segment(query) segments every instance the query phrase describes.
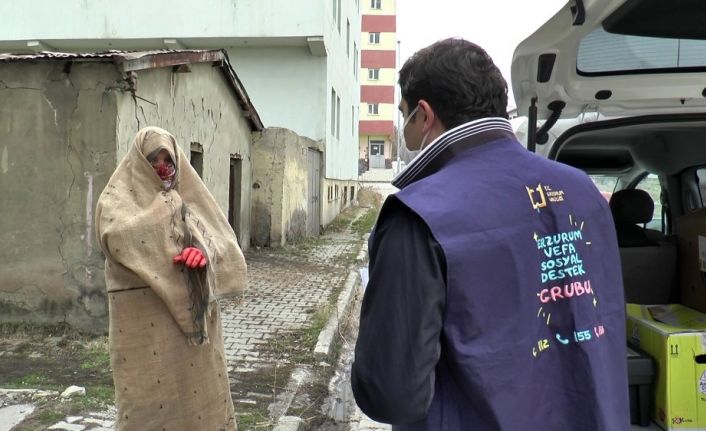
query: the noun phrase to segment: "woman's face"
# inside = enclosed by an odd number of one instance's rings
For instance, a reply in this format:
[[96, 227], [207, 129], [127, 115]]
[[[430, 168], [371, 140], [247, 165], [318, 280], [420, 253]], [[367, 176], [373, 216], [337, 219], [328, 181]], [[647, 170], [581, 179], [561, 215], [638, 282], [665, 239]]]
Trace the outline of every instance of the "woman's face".
[[166, 188], [170, 187], [173, 180], [176, 172], [175, 167], [167, 150], [163, 149], [159, 151], [155, 158], [150, 162], [155, 171], [160, 178], [164, 183]]

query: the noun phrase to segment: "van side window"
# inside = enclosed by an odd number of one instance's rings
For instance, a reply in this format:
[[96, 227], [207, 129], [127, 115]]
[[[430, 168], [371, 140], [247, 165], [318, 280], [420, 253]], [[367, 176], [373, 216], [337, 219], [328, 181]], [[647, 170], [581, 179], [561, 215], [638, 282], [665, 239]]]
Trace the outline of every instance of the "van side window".
[[661, 193], [662, 189], [658, 176], [653, 174], [647, 174], [634, 188], [646, 191], [650, 196], [654, 203], [654, 211], [652, 221], [647, 224], [647, 228], [658, 230], [662, 231], [662, 214]]
[[700, 168], [696, 170], [696, 178], [698, 183], [698, 187], [701, 199], [701, 207], [706, 206], [706, 168]]
[[606, 200], [609, 201], [612, 194], [615, 190], [618, 182], [618, 177], [614, 176], [602, 175], [589, 175], [589, 176]]

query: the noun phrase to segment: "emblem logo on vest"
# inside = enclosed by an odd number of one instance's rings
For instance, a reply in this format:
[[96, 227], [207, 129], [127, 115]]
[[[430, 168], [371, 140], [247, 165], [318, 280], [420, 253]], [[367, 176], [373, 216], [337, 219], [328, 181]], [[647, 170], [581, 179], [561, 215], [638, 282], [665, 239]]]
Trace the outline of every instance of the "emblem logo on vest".
[[525, 186], [527, 192], [533, 209], [538, 211], [542, 208], [546, 208], [549, 203], [557, 203], [564, 202], [565, 198], [565, 194], [563, 190], [555, 190], [550, 186], [545, 186], [540, 183], [535, 187]]

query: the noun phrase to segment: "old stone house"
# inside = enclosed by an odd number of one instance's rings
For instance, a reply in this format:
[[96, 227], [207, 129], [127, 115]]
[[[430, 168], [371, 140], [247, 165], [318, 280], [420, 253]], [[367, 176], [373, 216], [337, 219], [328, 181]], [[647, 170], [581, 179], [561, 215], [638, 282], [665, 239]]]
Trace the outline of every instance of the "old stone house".
[[250, 243], [251, 152], [252, 134], [263, 130], [262, 122], [231, 65], [225, 50], [177, 51], [115, 52], [82, 54], [42, 53], [27, 55], [0, 54], [0, 244], [0, 321], [31, 321], [37, 323], [67, 322], [77, 327], [98, 331], [106, 329], [107, 311], [103, 273], [104, 260], [94, 235], [94, 208], [98, 197], [117, 164], [126, 153], [137, 130], [148, 125], [160, 126], [173, 133], [225, 213], [244, 248]]

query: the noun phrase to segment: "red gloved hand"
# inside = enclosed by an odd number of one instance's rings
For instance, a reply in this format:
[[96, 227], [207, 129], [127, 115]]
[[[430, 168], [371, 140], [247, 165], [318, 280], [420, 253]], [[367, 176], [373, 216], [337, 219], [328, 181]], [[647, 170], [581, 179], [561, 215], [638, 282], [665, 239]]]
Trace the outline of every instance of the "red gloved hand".
[[173, 258], [173, 262], [176, 264], [178, 263], [182, 263], [189, 268], [202, 268], [206, 266], [207, 262], [206, 258], [202, 252], [202, 251], [197, 248], [193, 247], [186, 247], [181, 253]]

